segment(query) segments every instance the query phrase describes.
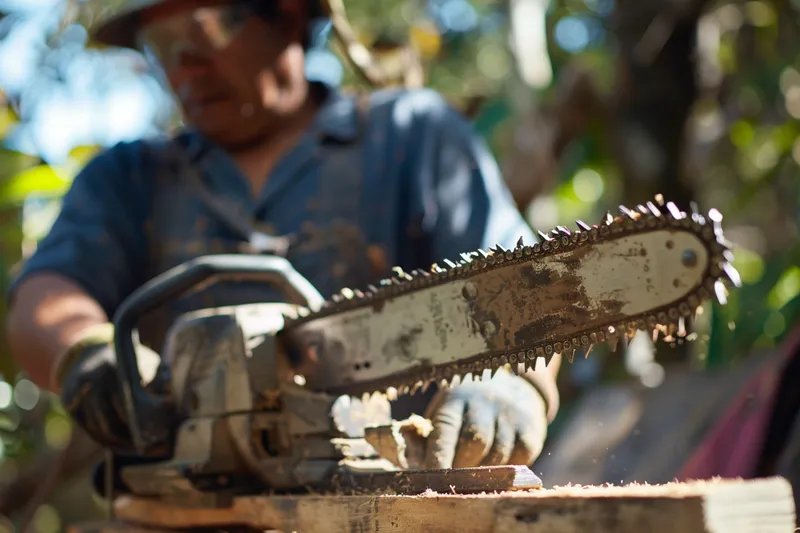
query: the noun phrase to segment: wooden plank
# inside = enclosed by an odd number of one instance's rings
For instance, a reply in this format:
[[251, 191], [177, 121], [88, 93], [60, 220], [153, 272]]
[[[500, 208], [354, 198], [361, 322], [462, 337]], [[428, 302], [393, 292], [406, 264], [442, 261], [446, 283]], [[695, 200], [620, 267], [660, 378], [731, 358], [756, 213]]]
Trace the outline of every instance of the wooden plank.
[[715, 480], [682, 484], [648, 485], [635, 484], [619, 487], [572, 487], [471, 495], [428, 493], [416, 496], [338, 496], [330, 495], [238, 497], [232, 507], [221, 509], [183, 508], [157, 501], [125, 497], [116, 503], [117, 518], [137, 528], [135, 532], [109, 524], [108, 529], [75, 529], [76, 533], [140, 533], [143, 527], [184, 531], [200, 527], [248, 526], [260, 530], [305, 533], [463, 532], [468, 533], [575, 533], [589, 531], [597, 533], [631, 533], [645, 531], [652, 533], [791, 533], [795, 527], [795, 511], [790, 484], [781, 477], [756, 480]]
[[[539, 489], [543, 486], [541, 480], [526, 466], [506, 465], [469, 468], [426, 470], [404, 470], [388, 472], [371, 472], [345, 471], [335, 477], [332, 485], [338, 494], [377, 494], [416, 495], [428, 492], [439, 492], [463, 494]], [[361, 459], [358, 463], [367, 463]]]

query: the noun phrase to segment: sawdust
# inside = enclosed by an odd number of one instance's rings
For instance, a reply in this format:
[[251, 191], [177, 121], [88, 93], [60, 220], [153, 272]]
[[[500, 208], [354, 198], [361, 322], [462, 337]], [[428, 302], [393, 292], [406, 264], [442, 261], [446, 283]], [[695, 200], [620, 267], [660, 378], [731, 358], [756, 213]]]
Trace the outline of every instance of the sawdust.
[[490, 498], [502, 499], [539, 497], [551, 499], [555, 497], [573, 498], [620, 497], [624, 498], [637, 497], [666, 497], [670, 498], [693, 497], [705, 494], [714, 489], [736, 486], [738, 490], [746, 490], [740, 483], [751, 483], [741, 478], [714, 478], [707, 480], [703, 480], [680, 483], [676, 482], [655, 485], [634, 482], [626, 485], [570, 485], [536, 489], [509, 491], [504, 492], [464, 494], [455, 495], [446, 493], [440, 493], [430, 490], [418, 495], [402, 496], [397, 497], [418, 499], [429, 498], [485, 499]]

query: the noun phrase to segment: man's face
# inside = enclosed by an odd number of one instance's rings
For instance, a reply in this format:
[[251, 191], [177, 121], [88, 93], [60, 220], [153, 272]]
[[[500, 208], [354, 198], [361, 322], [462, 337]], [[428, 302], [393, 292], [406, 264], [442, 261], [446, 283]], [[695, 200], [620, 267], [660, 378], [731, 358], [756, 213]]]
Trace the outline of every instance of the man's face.
[[[139, 32], [140, 45], [160, 63], [188, 121], [205, 134], [222, 145], [245, 144], [279, 126], [283, 117], [290, 115], [302, 106], [307, 86], [304, 77], [302, 39], [302, 12], [290, 7], [274, 18], [257, 16], [246, 2], [235, 4], [209, 0], [191, 3], [191, 7], [149, 13]], [[295, 0], [288, 6], [301, 4]]]

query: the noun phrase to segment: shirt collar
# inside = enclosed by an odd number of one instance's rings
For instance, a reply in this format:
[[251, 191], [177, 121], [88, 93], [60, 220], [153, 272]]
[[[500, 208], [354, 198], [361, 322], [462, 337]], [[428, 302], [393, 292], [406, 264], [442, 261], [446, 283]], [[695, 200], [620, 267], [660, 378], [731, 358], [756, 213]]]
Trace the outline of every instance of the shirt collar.
[[[333, 142], [345, 144], [355, 142], [361, 132], [360, 118], [355, 97], [342, 93], [337, 89], [326, 84], [314, 82], [311, 88], [322, 92], [324, 101], [309, 129], [308, 133], [320, 143]], [[178, 135], [178, 139], [192, 160], [202, 156], [214, 144], [193, 128], [187, 127]]]

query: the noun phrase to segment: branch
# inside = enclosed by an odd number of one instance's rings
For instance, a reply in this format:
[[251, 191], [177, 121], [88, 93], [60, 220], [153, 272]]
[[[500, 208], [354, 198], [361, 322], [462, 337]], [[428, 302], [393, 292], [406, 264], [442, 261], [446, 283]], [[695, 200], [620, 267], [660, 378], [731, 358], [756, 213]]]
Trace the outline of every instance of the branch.
[[389, 67], [377, 60], [372, 52], [365, 46], [359, 42], [351, 25], [348, 20], [343, 0], [321, 0], [331, 19], [335, 38], [338, 42], [340, 50], [354, 71], [372, 86], [376, 88], [382, 88], [401, 83], [406, 87], [421, 87], [424, 83], [424, 72], [419, 57], [409, 45], [404, 46], [402, 52], [402, 60]]

